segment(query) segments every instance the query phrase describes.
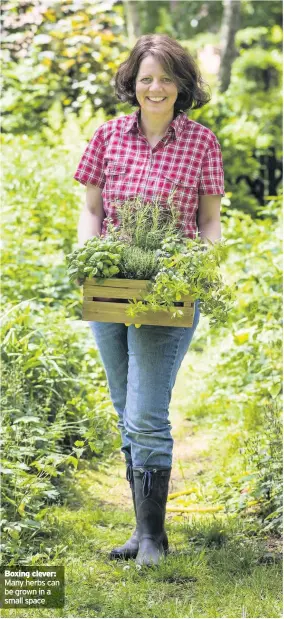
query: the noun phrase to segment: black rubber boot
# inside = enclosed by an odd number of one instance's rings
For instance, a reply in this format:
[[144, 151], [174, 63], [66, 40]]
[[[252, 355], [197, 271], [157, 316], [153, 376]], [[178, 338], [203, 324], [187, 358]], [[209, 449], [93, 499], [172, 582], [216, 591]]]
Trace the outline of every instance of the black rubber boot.
[[[127, 559], [136, 558], [138, 551], [139, 545], [137, 526], [131, 537], [127, 540], [125, 544], [119, 547], [114, 548], [111, 552], [109, 557], [111, 560], [122, 559], [129, 560]], [[136, 517], [136, 510], [135, 497], [133, 476], [133, 472], [132, 465], [128, 463], [126, 471], [126, 478], [129, 482], [132, 493], [133, 505], [134, 505], [135, 515]]]
[[[117, 560], [122, 559], [126, 560], [131, 559], [135, 559], [138, 553], [139, 547], [139, 539], [137, 525], [131, 537], [127, 540], [125, 544], [119, 547], [114, 548], [111, 552], [109, 556], [110, 560]], [[135, 496], [134, 482], [133, 475], [133, 469], [131, 464], [127, 464], [126, 478], [129, 482], [131, 490], [136, 519], [137, 519]], [[168, 549], [168, 541], [166, 533], [164, 531], [163, 536], [163, 545], [166, 553]]]
[[139, 549], [136, 561], [138, 565], [157, 565], [161, 557], [167, 553], [168, 549], [168, 541], [165, 545], [164, 540], [166, 535], [164, 529], [166, 506], [171, 469], [161, 470], [154, 469], [150, 471], [144, 471], [141, 469], [134, 469], [133, 473], [134, 481], [134, 488], [136, 507], [137, 526], [139, 539]]

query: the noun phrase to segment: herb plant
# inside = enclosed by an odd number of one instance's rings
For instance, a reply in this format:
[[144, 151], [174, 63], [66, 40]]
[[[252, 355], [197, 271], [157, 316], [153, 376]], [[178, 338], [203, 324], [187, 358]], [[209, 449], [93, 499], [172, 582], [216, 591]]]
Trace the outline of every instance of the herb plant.
[[165, 237], [172, 233], [177, 233], [179, 229], [179, 215], [171, 197], [168, 199], [166, 205], [162, 205], [157, 199], [152, 202], [144, 203], [140, 196], [135, 197], [137, 198], [127, 200], [122, 204], [116, 204], [116, 208], [119, 221], [119, 236], [129, 244], [147, 250], [159, 249]]
[[83, 247], [75, 249], [72, 253], [67, 256], [68, 269], [68, 273], [70, 280], [78, 280], [81, 285], [87, 277], [108, 278], [113, 276], [119, 273], [119, 265], [121, 258], [121, 253], [124, 246], [121, 241], [113, 239], [93, 237], [86, 242]]
[[226, 256], [226, 244], [220, 241], [209, 247], [205, 247], [202, 240], [198, 238], [194, 240], [184, 239], [182, 244], [178, 235], [173, 235], [166, 238], [162, 244], [161, 249], [156, 252], [158, 263], [158, 271], [154, 279], [149, 292], [145, 293], [142, 300], [130, 301], [130, 306], [126, 311], [128, 315], [132, 317], [150, 310], [155, 311], [163, 310], [172, 312], [174, 317], [183, 316], [183, 309], [175, 307], [174, 303], [180, 301], [183, 295], [190, 295], [193, 300], [199, 300], [199, 306], [202, 313], [209, 316], [211, 324], [219, 324], [226, 321], [229, 310], [232, 304], [232, 293], [230, 288], [223, 283], [219, 268], [221, 260]]
[[135, 244], [130, 246], [127, 246], [123, 249], [119, 266], [120, 272], [120, 277], [127, 279], [150, 279], [158, 273], [158, 261], [157, 250], [146, 250], [136, 246]]

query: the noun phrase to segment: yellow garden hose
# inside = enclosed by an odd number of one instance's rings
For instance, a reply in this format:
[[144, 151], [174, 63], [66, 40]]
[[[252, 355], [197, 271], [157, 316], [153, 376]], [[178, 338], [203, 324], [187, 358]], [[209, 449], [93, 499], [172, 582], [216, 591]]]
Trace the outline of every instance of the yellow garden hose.
[[167, 514], [168, 512], [191, 513], [210, 513], [219, 512], [224, 510], [224, 506], [218, 506], [220, 505], [212, 506], [205, 506], [193, 505], [195, 506], [187, 507], [179, 507], [171, 506], [167, 507]]
[[168, 496], [168, 500], [172, 500], [173, 499], [184, 495], [188, 495], [199, 491], [200, 490], [196, 487], [193, 487], [189, 489], [169, 494]]
[[[202, 513], [212, 513], [222, 511], [224, 510], [224, 506], [218, 505], [211, 505], [205, 506], [197, 505], [193, 505], [189, 507], [181, 506], [180, 507], [174, 506], [167, 506], [167, 512], [186, 513], [195, 513], [193, 512]], [[193, 493], [199, 492], [199, 488], [195, 487], [191, 487], [190, 489], [185, 490], [169, 494], [168, 497], [168, 501], [172, 500], [179, 497], [189, 495]]]

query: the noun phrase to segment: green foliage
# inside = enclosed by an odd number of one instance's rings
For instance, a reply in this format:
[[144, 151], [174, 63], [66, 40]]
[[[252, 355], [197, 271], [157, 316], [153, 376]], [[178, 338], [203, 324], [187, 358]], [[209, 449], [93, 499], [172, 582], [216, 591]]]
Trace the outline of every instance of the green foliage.
[[158, 271], [149, 288], [150, 292], [143, 295], [143, 300], [130, 302], [130, 306], [126, 311], [132, 317], [142, 312], [163, 310], [172, 312], [174, 317], [183, 316], [183, 310], [175, 308], [175, 302], [179, 302], [183, 295], [190, 295], [193, 300], [199, 300], [201, 312], [210, 317], [210, 323], [214, 325], [225, 322], [231, 305], [232, 297], [231, 289], [223, 283], [219, 269], [220, 262], [224, 257], [225, 247], [222, 242], [216, 243], [207, 249], [201, 239], [181, 239], [179, 235], [173, 235], [165, 238], [161, 245], [161, 249], [157, 251], [158, 265]]
[[[218, 361], [214, 362], [214, 372], [203, 378], [204, 393], [197, 397], [196, 415], [206, 414], [220, 424], [224, 416], [238, 421], [241, 438], [237, 444], [243, 455], [245, 474], [237, 474], [228, 488], [224, 488], [220, 498], [225, 498], [230, 509], [237, 510], [250, 515], [252, 520], [263, 528], [279, 533], [281, 526], [282, 480], [282, 441], [280, 417], [282, 382], [282, 326], [281, 322], [282, 292], [281, 229], [279, 220], [281, 199], [271, 201], [266, 209], [261, 212], [262, 219], [253, 219], [247, 214], [228, 209], [224, 221], [224, 232], [227, 242], [231, 246], [224, 270], [225, 279], [236, 288], [236, 298], [226, 327], [211, 332], [212, 344], [217, 347], [222, 346]], [[255, 501], [254, 508], [250, 507], [250, 501]]]
[[[228, 268], [233, 272], [237, 290], [237, 302], [231, 317], [232, 321], [232, 338], [235, 344], [232, 348], [224, 361], [234, 366], [241, 364], [242, 370], [239, 375], [233, 374], [229, 385], [243, 388], [243, 398], [249, 400], [255, 395], [260, 399], [259, 404], [266, 404], [269, 399], [277, 397], [281, 390], [281, 381], [280, 377], [282, 337], [281, 330], [282, 282], [280, 214], [279, 210], [281, 201], [270, 201], [268, 208], [262, 211], [263, 220], [252, 220], [251, 216], [231, 211], [227, 212], [228, 218], [226, 226], [226, 234], [230, 239], [232, 250], [228, 259]], [[250, 385], [253, 376], [254, 388]]]
[[120, 265], [120, 277], [140, 280], [151, 279], [158, 272], [158, 262], [156, 250], [146, 249], [146, 250], [136, 245], [132, 245], [123, 249]]
[[38, 136], [32, 139], [22, 136], [12, 140], [5, 138], [3, 152], [5, 156], [3, 168], [4, 182], [2, 188], [3, 219], [5, 226], [2, 236], [2, 295], [3, 303], [11, 302], [16, 303], [34, 297], [38, 305], [42, 307], [61, 308], [62, 304], [68, 306], [72, 315], [79, 306], [80, 300], [79, 292], [70, 285], [65, 266], [65, 255], [71, 251], [75, 238], [80, 195], [77, 187], [72, 178], [77, 158], [76, 153], [65, 147], [58, 148], [56, 152], [43, 146]]
[[179, 215], [173, 201], [172, 196], [169, 196], [166, 205], [161, 205], [158, 198], [150, 202], [144, 202], [139, 195], [137, 198], [127, 200], [122, 204], [117, 204], [116, 206], [119, 223], [119, 237], [128, 243], [144, 249], [150, 249], [151, 250], [159, 248], [166, 235], [179, 231]]
[[157, 272], [157, 258], [155, 250], [160, 247], [162, 241], [166, 235], [178, 230], [178, 214], [170, 198], [166, 207], [161, 208], [159, 201], [145, 203], [138, 197], [133, 200], [129, 200], [117, 205], [119, 224], [116, 228], [111, 219], [107, 220], [107, 237], [93, 238], [87, 241], [82, 248], [77, 248], [67, 256], [68, 268], [68, 274], [71, 281], [77, 280], [82, 284], [87, 277], [105, 278], [115, 276], [127, 278], [147, 279]]
[[211, 34], [218, 31], [221, 23], [223, 8], [221, 0], [215, 0], [214, 3], [210, 2], [204, 2], [200, 4], [199, 0], [191, 0], [191, 2], [178, 2], [167, 0], [159, 0], [159, 2], [154, 2], [150, 0], [137, 1], [136, 9], [138, 17], [139, 31], [141, 34], [154, 33], [165, 33], [178, 39], [187, 39], [192, 40], [197, 33], [206, 31]]
[[113, 240], [101, 237], [93, 237], [86, 242], [82, 248], [75, 249], [72, 253], [67, 256], [68, 267], [67, 271], [68, 275], [71, 280], [77, 280], [81, 285], [88, 277], [105, 278], [112, 277], [120, 272], [120, 266], [121, 256], [124, 246], [122, 242], [118, 240]]
[[117, 204], [117, 214], [119, 221], [118, 232], [113, 229], [111, 222], [108, 226], [108, 233], [112, 233], [119, 236], [125, 243], [119, 266], [121, 276], [125, 278], [136, 279], [149, 279], [157, 274], [159, 266], [158, 255], [157, 251], [160, 247], [166, 235], [173, 233], [178, 232], [178, 214], [176, 210], [171, 197], [168, 200], [167, 205], [160, 206], [158, 198], [152, 202], [144, 202], [139, 196], [135, 199], [128, 200], [121, 204]]
[[26, 301], [8, 309], [2, 319], [2, 401], [1, 406], [3, 415], [2, 466], [4, 477], [2, 484], [2, 501], [3, 521], [2, 550], [7, 561], [12, 557], [22, 559], [37, 548], [44, 530], [44, 507], [51, 502], [63, 501], [64, 489], [61, 482], [77, 465], [81, 457], [95, 457], [99, 460], [109, 455], [116, 443], [115, 415], [109, 400], [104, 374], [99, 364], [96, 351], [88, 348], [82, 337], [81, 329], [72, 327], [63, 311], [37, 313], [37, 303]]
[[[127, 42], [124, 32], [124, 21], [120, 7], [113, 7], [113, 0], [98, 4], [74, 5], [67, 0], [61, 3], [47, 2], [43, 4], [37, 0], [28, 3], [10, 2], [3, 12], [4, 28], [4, 56], [3, 77], [7, 86], [3, 100], [3, 127], [5, 131], [33, 133], [48, 124], [49, 108], [60, 103], [62, 118], [74, 112], [86, 111], [86, 103], [90, 108], [89, 121], [93, 112], [102, 106], [109, 116], [115, 114], [115, 102], [113, 90], [113, 77], [119, 65], [124, 58]], [[31, 30], [31, 18], [33, 25]]]
[[255, 500], [259, 508], [256, 512], [264, 531], [272, 531], [281, 534], [283, 527], [283, 448], [281, 414], [282, 412], [277, 404], [273, 401], [264, 407], [262, 417], [262, 427], [255, 435], [251, 435], [246, 442], [245, 451], [245, 455], [247, 459], [248, 465], [254, 472], [242, 479], [243, 487], [243, 491], [246, 496], [246, 502], [251, 499]]
[[92, 458], [99, 462], [112, 454], [118, 446], [115, 413], [109, 399], [105, 375], [88, 328], [73, 318], [81, 317], [81, 299], [79, 289], [71, 284], [66, 273], [65, 259], [75, 240], [80, 192], [72, 177], [78, 155], [67, 147], [59, 147], [56, 153], [43, 146], [37, 136], [31, 140], [23, 136], [12, 140], [5, 138], [4, 184], [3, 195], [2, 274], [3, 319], [2, 324], [2, 390], [3, 432], [2, 465], [5, 476], [3, 483], [3, 520], [2, 549], [7, 563], [13, 557], [22, 563], [40, 549], [41, 539], [46, 535], [45, 508], [51, 502], [64, 500], [64, 480], [78, 464], [79, 459]]
[[173, 317], [183, 316], [183, 310], [175, 307], [175, 302], [180, 301], [183, 295], [190, 295], [193, 300], [199, 300], [201, 312], [209, 316], [213, 326], [226, 321], [232, 298], [231, 290], [223, 282], [219, 269], [220, 263], [224, 258], [226, 251], [224, 244], [220, 242], [206, 248], [202, 239], [197, 237], [194, 241], [182, 236], [182, 230], [178, 228], [178, 212], [171, 200], [169, 208], [164, 210], [156, 200], [153, 206], [150, 202], [145, 204], [138, 197], [132, 204], [131, 200], [119, 205], [119, 224], [116, 228], [109, 219], [106, 239], [102, 236], [89, 239], [82, 248], [77, 248], [68, 257], [68, 272], [70, 279], [77, 280], [81, 285], [87, 277], [106, 278], [116, 276], [137, 279], [154, 279], [149, 284], [149, 293], [144, 293], [142, 300], [129, 300], [130, 307], [125, 311], [132, 317], [150, 310], [156, 311], [163, 310], [173, 312]]
[[[282, 91], [281, 87], [282, 69], [281, 40], [282, 32], [277, 25], [270, 29], [263, 27], [252, 27], [239, 30], [236, 37], [237, 50], [238, 54], [232, 66], [230, 86], [225, 93], [219, 93], [213, 83], [214, 93], [210, 104], [199, 110], [194, 110], [190, 117], [215, 131], [218, 126], [217, 135], [221, 145], [224, 163], [226, 196], [230, 198], [232, 208], [257, 216], [260, 208], [257, 198], [250, 192], [256, 179], [263, 178], [265, 186], [265, 200], [270, 201], [267, 171], [260, 160], [261, 155], [267, 155], [269, 147], [274, 147], [276, 157], [280, 163], [282, 156], [281, 132], [282, 122]], [[236, 183], [237, 178], [243, 175], [249, 177]], [[273, 42], [278, 36], [278, 43]]]
[[[255, 443], [251, 437], [247, 449], [256, 472], [251, 493], [260, 503], [260, 516], [263, 520], [265, 527], [279, 531], [281, 526], [282, 482], [282, 442], [279, 406], [274, 406], [282, 391], [282, 331], [281, 318], [282, 296], [282, 274], [280, 209], [282, 201], [270, 201], [267, 209], [262, 210], [263, 220], [254, 221], [248, 216], [230, 214], [227, 232], [238, 251], [231, 254], [229, 264], [234, 270], [238, 287], [238, 301], [235, 310], [233, 330], [234, 346], [223, 356], [220, 371], [225, 372], [227, 380], [226, 389], [237, 397], [241, 395], [243, 407], [255, 412], [249, 417], [248, 424], [251, 429], [258, 427]], [[248, 258], [243, 265], [243, 251]]]

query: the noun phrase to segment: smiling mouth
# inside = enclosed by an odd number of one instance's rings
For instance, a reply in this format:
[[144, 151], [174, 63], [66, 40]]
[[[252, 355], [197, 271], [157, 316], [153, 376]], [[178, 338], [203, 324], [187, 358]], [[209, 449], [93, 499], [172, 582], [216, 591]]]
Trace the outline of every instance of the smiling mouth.
[[155, 98], [146, 97], [146, 99], [152, 102], [157, 103], [163, 102], [166, 98], [165, 97], [163, 98], [157, 98], [153, 97]]

